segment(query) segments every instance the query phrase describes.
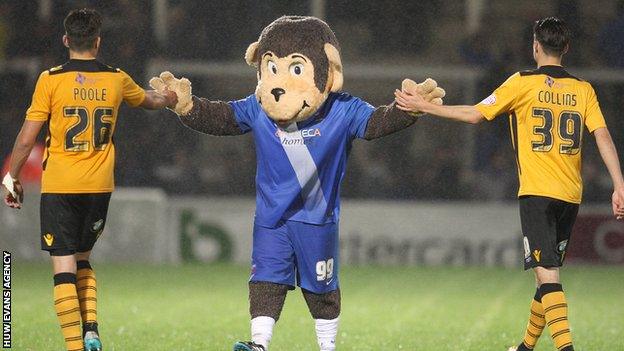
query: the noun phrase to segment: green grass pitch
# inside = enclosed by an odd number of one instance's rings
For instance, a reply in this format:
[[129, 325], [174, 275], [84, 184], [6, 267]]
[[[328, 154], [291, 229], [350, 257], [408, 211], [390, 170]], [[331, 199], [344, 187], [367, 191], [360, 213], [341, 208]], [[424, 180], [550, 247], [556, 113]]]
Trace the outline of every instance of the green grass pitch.
[[[337, 350], [421, 350], [434, 351], [503, 350], [521, 340], [533, 291], [531, 273], [518, 270], [490, 268], [426, 268], [346, 267], [341, 272], [343, 307]], [[100, 330], [105, 350], [229, 350], [236, 339], [249, 339], [247, 289], [248, 267], [224, 265], [147, 266], [143, 265], [94, 265], [97, 275]], [[565, 267], [562, 277], [569, 304], [573, 337], [577, 350], [624, 350], [624, 269], [617, 267]], [[13, 261], [13, 341], [15, 350], [63, 350], [63, 344], [52, 306], [52, 283], [51, 268], [46, 265], [21, 264]], [[276, 327], [271, 350], [317, 350], [314, 325], [300, 293], [297, 289], [289, 294], [282, 317]], [[546, 331], [536, 351], [555, 350]]]

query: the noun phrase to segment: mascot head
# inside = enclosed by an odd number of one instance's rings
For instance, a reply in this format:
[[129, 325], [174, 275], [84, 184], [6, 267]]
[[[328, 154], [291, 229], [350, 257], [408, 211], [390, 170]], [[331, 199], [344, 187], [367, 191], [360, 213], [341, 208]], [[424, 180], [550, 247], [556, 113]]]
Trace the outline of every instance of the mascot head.
[[244, 57], [248, 64], [257, 68], [258, 82], [255, 94], [258, 101], [268, 116], [281, 125], [302, 121], [313, 115], [325, 101], [329, 93], [340, 91], [343, 81], [342, 67], [338, 42], [334, 33], [326, 23], [316, 17], [292, 16], [282, 16], [264, 28], [258, 40], [250, 45]]

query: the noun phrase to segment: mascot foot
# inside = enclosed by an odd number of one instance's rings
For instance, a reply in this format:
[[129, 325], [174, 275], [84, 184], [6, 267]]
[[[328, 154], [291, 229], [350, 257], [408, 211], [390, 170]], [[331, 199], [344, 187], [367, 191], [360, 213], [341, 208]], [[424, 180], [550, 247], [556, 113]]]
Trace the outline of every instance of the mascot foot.
[[251, 341], [245, 342], [239, 342], [241, 341], [234, 343], [233, 351], [266, 351], [266, 349], [261, 345], [255, 343]]

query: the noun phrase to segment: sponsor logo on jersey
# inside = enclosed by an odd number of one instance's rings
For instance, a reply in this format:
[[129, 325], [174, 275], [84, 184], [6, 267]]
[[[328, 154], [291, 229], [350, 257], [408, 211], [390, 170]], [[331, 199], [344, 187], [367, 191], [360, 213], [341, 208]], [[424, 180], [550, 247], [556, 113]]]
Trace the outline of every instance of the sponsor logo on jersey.
[[549, 88], [561, 89], [566, 87], [566, 84], [555, 81], [552, 77], [547, 76], [544, 82]]
[[301, 130], [301, 133], [302, 137], [307, 138], [321, 136], [321, 132], [319, 128], [314, 128], [312, 129], [307, 129]]
[[289, 133], [279, 128], [275, 132], [276, 137], [278, 137], [283, 145], [289, 146], [298, 145], [306, 145], [311, 144], [312, 138], [321, 136], [321, 132], [319, 128], [304, 129], [299, 131], [299, 133]]
[[[314, 137], [321, 136], [321, 133], [320, 128], [314, 128], [310, 129], [306, 129], [300, 130], [300, 133], [303, 138], [309, 138]], [[283, 130], [278, 128], [275, 133], [276, 137], [281, 138], [285, 137], [289, 135], [289, 133]]]
[[495, 104], [497, 100], [495, 94], [491, 94], [491, 95], [487, 97], [483, 100], [480, 103], [480, 104], [485, 105], [493, 105]]
[[86, 76], [80, 73], [77, 73], [77, 75], [75, 79], [75, 82], [79, 83], [80, 85], [84, 85], [85, 83], [90, 84], [94, 84], [98, 81], [95, 79], [86, 77]]
[[533, 252], [533, 256], [534, 256], [537, 262], [540, 262], [541, 252], [541, 250], [534, 250]]
[[48, 246], [52, 246], [52, 245], [54, 241], [54, 235], [50, 233], [46, 233], [43, 237], [44, 240], [47, 245]]

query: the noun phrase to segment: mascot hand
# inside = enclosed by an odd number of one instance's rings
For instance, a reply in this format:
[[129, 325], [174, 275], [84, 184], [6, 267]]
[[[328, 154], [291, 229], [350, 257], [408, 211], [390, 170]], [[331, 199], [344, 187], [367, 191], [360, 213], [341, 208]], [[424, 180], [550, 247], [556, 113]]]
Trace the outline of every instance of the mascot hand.
[[[444, 104], [442, 99], [445, 95], [445, 90], [439, 87], [438, 86], [436, 81], [428, 77], [426, 80], [420, 83], [417, 83], [410, 79], [403, 80], [402, 85], [402, 91], [411, 95], [417, 94], [422, 96], [425, 100], [434, 104], [440, 105]], [[424, 113], [418, 112], [410, 112], [411, 115], [418, 116]]]
[[171, 73], [167, 71], [161, 73], [159, 77], [154, 77], [150, 79], [149, 84], [152, 88], [161, 93], [166, 89], [175, 92], [178, 98], [178, 102], [172, 110], [177, 114], [183, 116], [189, 113], [193, 106], [191, 82], [186, 78], [178, 79]]

